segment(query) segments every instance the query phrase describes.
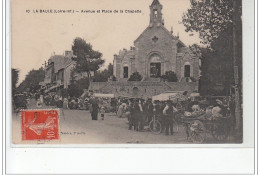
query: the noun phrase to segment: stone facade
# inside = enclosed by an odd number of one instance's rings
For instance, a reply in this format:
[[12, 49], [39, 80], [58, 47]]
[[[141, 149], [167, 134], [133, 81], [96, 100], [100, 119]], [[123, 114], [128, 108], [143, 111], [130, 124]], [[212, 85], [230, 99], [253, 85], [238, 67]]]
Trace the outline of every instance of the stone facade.
[[150, 97], [169, 91], [187, 91], [190, 93], [195, 92], [193, 91], [198, 91], [198, 83], [196, 82], [153, 82], [149, 81], [141, 82], [130, 82], [126, 81], [126, 82], [122, 81], [120, 82], [114, 81], [116, 82], [91, 82], [90, 85], [89, 90], [91, 90], [97, 93], [101, 93], [110, 94], [110, 93], [115, 94], [115, 97], [133, 97], [148, 98], [152, 98]]
[[174, 36], [172, 31], [168, 31], [164, 26], [164, 21], [162, 17], [162, 6], [158, 0], [154, 0], [150, 8], [150, 24], [138, 38], [134, 42], [134, 47], [132, 47], [128, 50], [124, 49], [120, 51], [118, 55], [114, 55], [114, 76], [119, 80], [127, 80], [133, 72], [139, 72], [142, 76], [144, 81], [153, 81], [154, 78], [158, 78], [163, 75], [164, 75], [166, 71], [172, 71], [176, 73], [179, 81], [182, 81], [183, 78], [188, 78], [192, 77], [197, 80], [199, 79], [199, 58], [192, 54], [190, 50], [180, 40], [178, 36]]
[[[119, 51], [119, 54], [115, 55], [113, 63], [114, 67], [113, 73], [117, 80], [114, 82], [105, 82], [101, 83], [95, 82], [91, 82], [89, 89], [100, 93], [113, 93], [116, 97], [120, 96], [137, 97], [147, 98], [169, 91], [187, 91], [191, 93], [198, 90], [198, 82], [200, 74], [199, 67], [199, 58], [192, 54], [188, 47], [185, 46], [178, 36], [174, 36], [172, 31], [168, 31], [164, 26], [164, 21], [162, 17], [162, 6], [158, 0], [154, 0], [150, 7], [150, 21], [149, 25], [139, 37], [134, 42], [134, 47], [132, 47], [128, 50], [124, 49]], [[177, 76], [179, 82], [163, 82], [160, 77], [168, 71], [173, 71]], [[133, 72], [139, 72], [142, 76], [142, 80], [139, 82], [133, 82], [127, 81]]]
[[[76, 61], [73, 61], [72, 57], [73, 57], [72, 51], [65, 51], [65, 55], [55, 55], [51, 56], [45, 68], [45, 77], [43, 82], [41, 82], [41, 86], [46, 89], [46, 93], [50, 90], [57, 89], [67, 89], [71, 83], [72, 77], [72, 71], [75, 67], [76, 65]], [[84, 73], [76, 73], [73, 75], [75, 80], [78, 80], [87, 77], [87, 72], [82, 72]]]

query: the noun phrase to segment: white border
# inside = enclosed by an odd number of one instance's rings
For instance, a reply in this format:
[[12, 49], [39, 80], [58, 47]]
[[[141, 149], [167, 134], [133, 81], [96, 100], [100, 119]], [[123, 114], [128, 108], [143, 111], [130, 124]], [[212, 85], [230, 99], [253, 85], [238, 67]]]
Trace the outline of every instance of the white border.
[[[112, 174], [125, 173], [129, 174], [138, 173], [159, 173], [163, 174], [167, 173], [196, 174], [254, 174], [254, 149], [250, 146], [246, 148], [160, 148], [83, 148], [11, 148], [10, 131], [10, 123], [9, 112], [7, 115], [7, 124], [6, 151], [7, 173], [19, 173], [34, 174], [38, 173], [42, 174], [51, 173], [66, 173], [80, 174], [85, 173]], [[243, 17], [243, 21], [248, 23], [250, 27], [246, 26], [242, 29], [248, 29], [246, 33], [251, 35], [243, 38], [244, 50], [249, 52], [243, 52], [244, 60], [253, 54], [252, 40], [255, 38], [251, 36], [254, 33], [251, 27], [254, 20], [250, 14], [247, 18]], [[245, 67], [244, 72], [250, 73], [249, 82], [249, 89], [245, 88], [246, 81], [243, 88], [252, 93], [254, 89], [252, 85], [254, 81], [252, 75], [254, 74], [250, 58], [243, 62]], [[250, 6], [246, 11], [251, 14], [254, 12], [252, 4], [253, 0], [243, 0], [243, 7]], [[7, 49], [6, 56], [10, 59], [10, 35], [9, 31], [6, 36]], [[4, 88], [6, 88], [7, 95], [10, 94], [10, 70], [5, 77], [8, 82]], [[10, 69], [10, 60], [6, 58], [6, 67], [2, 70], [5, 76], [5, 70]], [[10, 111], [10, 98], [4, 99], [7, 102], [6, 111]], [[7, 18], [10, 19], [9, 10], [10, 1], [7, 1]], [[254, 98], [250, 95], [246, 97], [249, 101], [251, 105]], [[9, 30], [10, 22], [11, 21], [7, 20], [7, 32]], [[201, 147], [204, 146], [208, 147], [210, 145], [197, 145]], [[184, 145], [189, 147], [195, 145]], [[249, 69], [245, 66], [249, 64]], [[252, 114], [253, 110], [250, 112], [247, 114]], [[75, 145], [66, 145], [70, 147]]]
[[[241, 147], [248, 148], [254, 146], [254, 135], [251, 133], [254, 133], [254, 127], [252, 127], [254, 124], [254, 105], [251, 105], [255, 102], [251, 99], [254, 99], [254, 50], [254, 43], [252, 42], [254, 39], [254, 18], [251, 17], [254, 16], [254, 10], [252, 10], [254, 6], [254, 0], [243, 0], [243, 82], [243, 91], [244, 89], [243, 98], [243, 106], [244, 110], [243, 119], [244, 117], [243, 123], [244, 127], [243, 142], [242, 144], [188, 144], [136, 144], [137, 145], [131, 144], [43, 144], [39, 145], [31, 144], [12, 144], [12, 142], [8, 140], [7, 143], [11, 143], [11, 147], [30, 147], [45, 148], [47, 147], [52, 148], [69, 147], [82, 148], [86, 147], [97, 148], [108, 148], [121, 147], [125, 148], [134, 147], [139, 147], [143, 148], [145, 147], [152, 148], [165, 147], [169, 148], [170, 147], [175, 148], [184, 147], [195, 148], [199, 147], [212, 148], [218, 147], [229, 148], [234, 148]], [[11, 111], [11, 100], [7, 97], [7, 111], [7, 116], [12, 116]], [[11, 87], [9, 83], [6, 86], [7, 96], [11, 97]], [[11, 59], [7, 59], [6, 66], [6, 70], [10, 70]], [[7, 124], [11, 129], [12, 122], [10, 117], [7, 117]], [[10, 77], [10, 73], [6, 75], [7, 82], [11, 82]], [[12, 135], [8, 127], [7, 134], [9, 139]], [[10, 42], [10, 34], [6, 37]], [[9, 57], [7, 52], [7, 58], [11, 58], [11, 56]], [[10, 28], [7, 28], [7, 31], [10, 31]], [[10, 47], [6, 50], [10, 51]], [[10, 56], [12, 54], [9, 52]]]

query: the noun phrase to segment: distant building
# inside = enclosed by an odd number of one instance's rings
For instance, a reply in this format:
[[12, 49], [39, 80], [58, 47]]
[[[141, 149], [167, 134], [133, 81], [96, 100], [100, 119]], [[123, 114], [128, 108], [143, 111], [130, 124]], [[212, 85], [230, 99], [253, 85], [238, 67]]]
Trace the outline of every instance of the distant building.
[[[149, 25], [139, 37], [134, 42], [134, 47], [132, 47], [128, 50], [124, 49], [119, 51], [119, 54], [115, 55], [113, 63], [114, 67], [113, 73], [117, 80], [117, 82], [100, 83], [91, 82], [90, 89], [96, 92], [111, 93], [115, 93], [116, 96], [122, 96], [149, 97], [168, 91], [189, 91], [190, 93], [198, 90], [198, 82], [200, 74], [199, 66], [200, 66], [199, 58], [191, 52], [187, 46], [180, 40], [178, 36], [173, 35], [173, 30], [169, 31], [165, 28], [162, 10], [163, 7], [158, 0], [153, 0], [153, 1], [150, 7], [150, 20]], [[177, 76], [179, 82], [162, 82], [161, 76], [165, 74], [168, 71], [173, 71]], [[133, 72], [139, 72], [142, 76], [142, 82], [131, 82], [127, 81]]]
[[[65, 55], [55, 55], [51, 56], [45, 69], [45, 77], [43, 82], [41, 82], [41, 85], [45, 87], [45, 91], [46, 93], [50, 91], [55, 91], [55, 92], [61, 89], [67, 89], [71, 83], [72, 77], [72, 71], [75, 67], [76, 66], [76, 62], [72, 60], [73, 55], [72, 51], [65, 51]], [[88, 75], [85, 73], [81, 73], [79, 74], [75, 74], [74, 76], [75, 80], [77, 80], [85, 77]]]

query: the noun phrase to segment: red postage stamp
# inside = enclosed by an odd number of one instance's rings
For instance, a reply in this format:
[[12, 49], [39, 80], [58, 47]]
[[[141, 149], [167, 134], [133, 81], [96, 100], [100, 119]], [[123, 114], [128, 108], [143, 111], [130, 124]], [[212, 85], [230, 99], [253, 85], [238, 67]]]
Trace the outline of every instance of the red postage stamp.
[[58, 118], [59, 112], [60, 111], [56, 110], [51, 109], [53, 110], [27, 110], [21, 111], [22, 134], [22, 140], [55, 140], [59, 139], [59, 123]]

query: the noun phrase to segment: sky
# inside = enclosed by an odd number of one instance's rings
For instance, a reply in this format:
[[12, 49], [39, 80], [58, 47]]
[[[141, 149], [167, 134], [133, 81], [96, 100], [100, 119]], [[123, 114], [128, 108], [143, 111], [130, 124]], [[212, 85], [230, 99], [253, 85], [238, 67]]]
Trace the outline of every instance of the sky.
[[[93, 49], [101, 52], [105, 61], [104, 67], [113, 62], [113, 55], [118, 54], [119, 50], [124, 48], [128, 49], [132, 46], [134, 41], [145, 29], [149, 25], [150, 11], [149, 7], [153, 0], [63, 0], [12, 0], [11, 5], [11, 53], [12, 68], [20, 69], [19, 80], [18, 84], [24, 80], [26, 75], [30, 70], [39, 68], [54, 54], [63, 55], [65, 50], [71, 50], [73, 40], [77, 37], [84, 38], [87, 42], [92, 44]], [[181, 21], [183, 13], [190, 7], [190, 0], [159, 0], [163, 6], [162, 10], [165, 26], [170, 32], [172, 26], [174, 35], [179, 34], [180, 39], [184, 44], [189, 45], [201, 42], [197, 33], [192, 34], [185, 32], [185, 28]], [[36, 10], [53, 10], [74, 10], [74, 13], [36, 13]], [[142, 13], [125, 13], [125, 10], [138, 10]], [[96, 13], [81, 13], [81, 10], [95, 10]], [[103, 13], [102, 10], [111, 10], [113, 13]], [[114, 13], [115, 10], [123, 10], [124, 13]], [[97, 13], [97, 10], [101, 10], [101, 13]]]

